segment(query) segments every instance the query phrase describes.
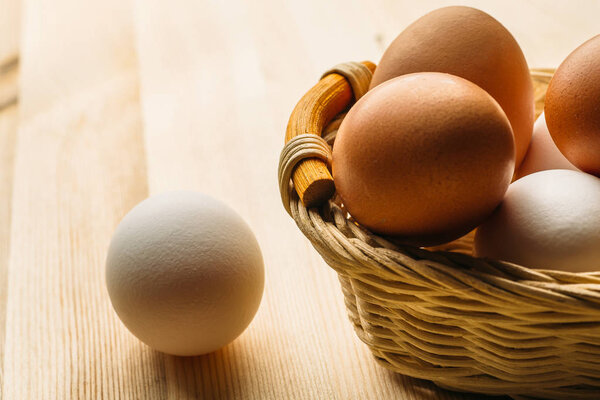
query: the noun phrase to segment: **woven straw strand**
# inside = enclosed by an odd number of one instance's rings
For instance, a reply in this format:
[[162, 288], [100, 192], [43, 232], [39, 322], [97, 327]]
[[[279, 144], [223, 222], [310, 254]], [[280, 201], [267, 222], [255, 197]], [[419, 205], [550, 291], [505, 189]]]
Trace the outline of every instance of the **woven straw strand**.
[[281, 197], [282, 202], [287, 211], [291, 216], [290, 203], [291, 183], [291, 178], [294, 167], [301, 161], [308, 158], [320, 158], [330, 164], [331, 160], [331, 150], [328, 144], [319, 136], [312, 134], [304, 134], [292, 138], [284, 147], [280, 155], [278, 170], [278, 178]]
[[363, 95], [367, 93], [372, 76], [371, 71], [363, 64], [356, 62], [345, 62], [337, 65], [325, 72], [321, 77], [321, 79], [330, 74], [335, 73], [342, 75], [347, 79], [352, 88], [354, 96], [356, 101], [360, 99]]

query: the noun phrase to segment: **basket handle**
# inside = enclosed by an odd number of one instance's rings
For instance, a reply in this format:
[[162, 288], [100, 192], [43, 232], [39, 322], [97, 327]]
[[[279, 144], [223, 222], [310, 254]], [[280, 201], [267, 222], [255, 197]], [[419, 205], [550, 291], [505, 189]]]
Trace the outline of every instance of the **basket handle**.
[[[338, 65], [324, 74], [319, 82], [302, 97], [291, 114], [286, 131], [285, 142], [287, 143], [296, 136], [311, 134], [320, 136], [325, 126], [338, 114], [348, 107], [354, 98], [358, 98], [365, 93], [372, 74], [376, 67], [374, 63], [367, 61], [359, 63], [347, 63]], [[303, 159], [296, 165], [291, 174], [295, 189], [301, 201], [307, 208], [317, 206], [328, 200], [335, 191], [333, 178], [325, 162], [319, 158], [312, 157]]]

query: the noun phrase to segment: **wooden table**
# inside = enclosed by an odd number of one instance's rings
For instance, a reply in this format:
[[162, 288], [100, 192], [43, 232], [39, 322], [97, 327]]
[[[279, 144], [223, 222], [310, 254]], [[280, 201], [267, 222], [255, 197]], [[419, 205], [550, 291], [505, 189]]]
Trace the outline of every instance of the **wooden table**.
[[[159, 1], [0, 0], [0, 397], [5, 399], [224, 398], [251, 399], [444, 399], [482, 398], [443, 391], [429, 383], [393, 374], [376, 365], [365, 346], [355, 336], [347, 319], [337, 280], [281, 207], [276, 181], [276, 167], [287, 118], [297, 100], [327, 68], [341, 61], [370, 59], [377, 62], [384, 49], [400, 30], [423, 13], [451, 2], [375, 0]], [[136, 339], [121, 324], [109, 303], [104, 280], [104, 261], [110, 236], [123, 215], [146, 196], [173, 189], [190, 189], [210, 193], [236, 208], [254, 229], [263, 251], [266, 269], [266, 287], [262, 305], [251, 327], [235, 342], [214, 354], [190, 358], [171, 357], [151, 350]], [[509, 28], [521, 44], [531, 66], [556, 66], [575, 47], [598, 32], [599, 1], [539, 1], [470, 1], [495, 16]]]

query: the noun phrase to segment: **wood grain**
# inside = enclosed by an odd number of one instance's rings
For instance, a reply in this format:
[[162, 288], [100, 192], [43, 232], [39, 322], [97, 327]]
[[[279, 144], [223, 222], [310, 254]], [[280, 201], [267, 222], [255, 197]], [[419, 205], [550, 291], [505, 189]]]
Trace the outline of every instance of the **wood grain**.
[[[10, 243], [11, 210], [12, 188], [13, 154], [17, 128], [17, 108], [15, 104], [0, 111], [0, 365], [2, 365], [4, 357], [4, 352], [7, 290], [9, 249]], [[0, 367], [0, 394], [3, 386], [3, 369]]]
[[17, 104], [18, 88], [18, 47], [20, 12], [20, 0], [0, 0], [0, 7], [0, 395], [2, 391], [4, 378], [3, 368], [6, 319], [6, 311], [9, 250], [10, 244], [11, 210], [14, 152], [18, 119], [18, 108]]
[[19, 52], [20, 27], [21, 17], [21, 0], [2, 0], [0, 3], [0, 71], [3, 66], [9, 63], [17, 57]]
[[4, 64], [0, 65], [0, 112], [1, 112], [16, 105], [18, 101], [18, 82], [19, 60], [18, 55], [14, 54], [10, 58], [6, 58]]
[[[0, 299], [0, 398], [5, 399], [393, 399], [481, 399], [440, 389], [430, 383], [393, 374], [378, 366], [353, 331], [347, 318], [337, 277], [314, 251], [281, 206], [276, 181], [277, 162], [289, 114], [302, 95], [316, 82], [322, 72], [342, 61], [371, 59], [377, 63], [384, 48], [404, 26], [425, 12], [454, 1], [283, 1], [134, 0], [76, 1], [0, 0], [0, 59], [12, 57], [21, 49], [20, 67], [11, 80], [19, 81], [18, 104], [0, 112]], [[104, 262], [108, 242], [118, 222], [132, 206], [150, 194], [177, 189], [204, 191], [231, 204], [248, 222], [256, 233], [265, 259], [266, 287], [262, 305], [249, 329], [228, 347], [206, 356], [185, 358], [162, 355], [143, 345], [126, 330], [112, 310], [104, 285]], [[531, 66], [555, 66], [572, 48], [597, 32], [598, 3], [592, 2], [488, 1], [468, 2], [494, 14], [509, 27], [523, 47]]]
[[120, 217], [147, 194], [138, 92], [137, 67], [133, 45], [131, 11], [128, 4], [118, 0], [93, 3], [66, 0], [47, 2], [33, 0], [24, 2], [21, 107], [16, 153], [6, 326], [3, 399], [36, 399], [159, 398], [164, 395], [160, 357], [132, 338], [120, 324], [110, 306], [104, 285], [104, 259], [108, 241]]

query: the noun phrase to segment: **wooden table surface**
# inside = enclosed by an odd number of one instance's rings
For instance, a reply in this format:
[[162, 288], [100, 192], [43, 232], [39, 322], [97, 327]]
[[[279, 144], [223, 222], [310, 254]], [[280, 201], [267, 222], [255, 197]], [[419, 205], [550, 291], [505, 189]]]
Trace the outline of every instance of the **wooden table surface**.
[[[355, 335], [347, 319], [337, 279], [288, 217], [280, 203], [275, 171], [288, 117], [295, 103], [325, 69], [341, 61], [368, 59], [377, 62], [387, 44], [410, 22], [428, 11], [452, 2], [436, 1], [358, 0], [165, 1], [0, 0], [0, 399], [228, 398], [249, 399], [446, 399], [482, 398], [444, 391], [427, 382], [393, 374], [378, 366]], [[261, 308], [247, 331], [232, 344], [213, 354], [189, 358], [168, 356], [149, 349], [129, 333], [112, 310], [104, 283], [104, 261], [111, 234], [124, 214], [147, 196], [173, 189], [190, 189], [209, 193], [231, 204], [249, 223], [256, 234], [265, 258], [266, 286]], [[532, 67], [553, 67], [584, 40], [599, 33], [600, 1], [539, 1], [459, 1], [476, 5], [499, 19], [518, 39]]]

